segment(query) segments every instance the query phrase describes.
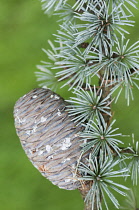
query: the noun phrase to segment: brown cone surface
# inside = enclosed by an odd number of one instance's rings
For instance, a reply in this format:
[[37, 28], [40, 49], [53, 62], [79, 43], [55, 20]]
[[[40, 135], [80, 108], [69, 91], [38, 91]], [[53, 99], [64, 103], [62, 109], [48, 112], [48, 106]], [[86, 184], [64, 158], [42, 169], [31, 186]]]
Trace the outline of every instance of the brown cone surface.
[[61, 188], [69, 190], [73, 190], [80, 187], [80, 182], [76, 178], [75, 172], [75, 168], [81, 152], [80, 144], [81, 144], [78, 132], [82, 130], [82, 126], [77, 126], [68, 115], [68, 112], [64, 109], [67, 103], [58, 95], [48, 89], [39, 88], [33, 90], [24, 96], [19, 99], [16, 104], [14, 110], [15, 124], [16, 130], [21, 142], [22, 146], [26, 153], [29, 159], [36, 168], [40, 171], [42, 175], [48, 179], [55, 185]]

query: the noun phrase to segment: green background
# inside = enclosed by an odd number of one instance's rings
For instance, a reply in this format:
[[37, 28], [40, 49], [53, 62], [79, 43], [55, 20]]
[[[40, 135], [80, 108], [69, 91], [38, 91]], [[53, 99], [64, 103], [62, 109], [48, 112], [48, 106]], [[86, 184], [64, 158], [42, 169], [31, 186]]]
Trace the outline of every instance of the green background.
[[[68, 191], [62, 190], [52, 184], [42, 176], [40, 174], [32, 165], [28, 160], [22, 149], [14, 128], [13, 109], [15, 103], [19, 98], [32, 89], [38, 86], [34, 73], [36, 70], [36, 65], [40, 64], [40, 60], [47, 60], [46, 55], [42, 52], [41, 48], [47, 49], [49, 46], [47, 42], [48, 39], [54, 40], [52, 34], [55, 33], [58, 28], [56, 21], [57, 17], [49, 17], [42, 12], [41, 7], [41, 3], [37, 0], [1, 0], [0, 3], [0, 210], [71, 210], [79, 210], [83, 209], [83, 203], [78, 191]], [[131, 101], [131, 105], [127, 108], [123, 94], [117, 104], [113, 106], [114, 114], [114, 118], [116, 118], [116, 126], [120, 127], [120, 131], [124, 134], [130, 134], [135, 133], [135, 139], [139, 140], [139, 90], [134, 90], [135, 101]], [[134, 19], [136, 23], [134, 28], [129, 28], [131, 33], [126, 37], [130, 38], [132, 43], [139, 39], [139, 10], [136, 10]], [[124, 141], [128, 143], [132, 139], [124, 137]], [[61, 94], [64, 98], [64, 89]], [[123, 199], [119, 195], [121, 202]], [[130, 187], [130, 183], [128, 180], [128, 184]], [[109, 206], [114, 209], [112, 205]]]

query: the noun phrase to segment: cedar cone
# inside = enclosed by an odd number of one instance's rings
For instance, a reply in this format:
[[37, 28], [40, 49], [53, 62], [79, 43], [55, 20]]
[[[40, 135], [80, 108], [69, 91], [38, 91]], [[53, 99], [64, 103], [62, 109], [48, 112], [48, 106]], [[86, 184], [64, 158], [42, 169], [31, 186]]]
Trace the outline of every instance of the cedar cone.
[[17, 134], [20, 138], [21, 144], [25, 152], [29, 159], [35, 167], [39, 170], [42, 175], [48, 179], [55, 185], [61, 188], [68, 190], [72, 190], [76, 189], [80, 187], [80, 183], [77, 179], [76, 174], [76, 168], [77, 162], [81, 154], [80, 140], [82, 139], [77, 135], [83, 128], [72, 121], [73, 118], [68, 115], [66, 108], [67, 103], [60, 96], [48, 89], [39, 88], [31, 91], [16, 102], [14, 110], [15, 124]]

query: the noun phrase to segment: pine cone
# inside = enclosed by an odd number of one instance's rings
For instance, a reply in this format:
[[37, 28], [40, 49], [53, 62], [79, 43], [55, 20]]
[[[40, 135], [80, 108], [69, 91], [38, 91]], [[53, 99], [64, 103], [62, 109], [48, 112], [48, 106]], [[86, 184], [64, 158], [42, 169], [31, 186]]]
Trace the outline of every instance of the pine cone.
[[20, 98], [17, 102], [14, 109], [15, 124], [16, 130], [21, 142], [23, 148], [29, 159], [36, 168], [40, 171], [42, 175], [48, 179], [55, 185], [62, 189], [72, 190], [76, 189], [80, 187], [80, 183], [77, 179], [75, 174], [76, 170], [77, 160], [79, 159], [81, 152], [80, 142], [80, 138], [77, 133], [82, 130], [82, 126], [77, 126], [72, 120], [65, 108], [67, 104], [60, 96], [48, 89], [39, 88], [33, 90], [26, 95]]

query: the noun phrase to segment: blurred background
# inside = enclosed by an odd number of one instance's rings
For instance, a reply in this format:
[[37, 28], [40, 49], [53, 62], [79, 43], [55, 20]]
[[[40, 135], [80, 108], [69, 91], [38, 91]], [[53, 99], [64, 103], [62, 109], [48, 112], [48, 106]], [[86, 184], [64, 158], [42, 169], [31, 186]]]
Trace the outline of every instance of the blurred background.
[[[13, 110], [14, 105], [18, 98], [38, 86], [34, 73], [37, 70], [35, 65], [40, 64], [40, 60], [48, 61], [46, 55], [42, 52], [42, 48], [48, 49], [49, 47], [47, 41], [48, 39], [53, 40], [53, 35], [59, 27], [56, 21], [57, 17], [49, 17], [42, 12], [41, 8], [41, 4], [39, 0], [1, 0], [0, 3], [0, 210], [71, 210], [83, 210], [83, 203], [78, 191], [68, 191], [62, 190], [52, 184], [42, 176], [40, 174], [32, 165], [28, 160], [21, 146], [14, 127]], [[116, 118], [116, 126], [120, 127], [120, 132], [131, 135], [133, 132], [135, 135], [135, 140], [139, 140], [139, 91], [135, 89], [134, 92], [135, 99], [127, 108], [123, 94], [117, 104], [113, 106], [114, 114], [114, 118]], [[129, 28], [130, 34], [126, 37], [131, 39], [131, 43], [133, 43], [139, 39], [139, 10], [133, 10], [135, 15], [134, 20], [136, 20], [135, 27]], [[132, 138], [125, 137], [124, 141], [128, 143]], [[128, 186], [132, 187], [130, 181], [128, 181]], [[61, 94], [64, 98], [64, 92], [62, 89]], [[120, 198], [121, 203], [124, 198]], [[111, 205], [110, 207], [114, 209]]]

